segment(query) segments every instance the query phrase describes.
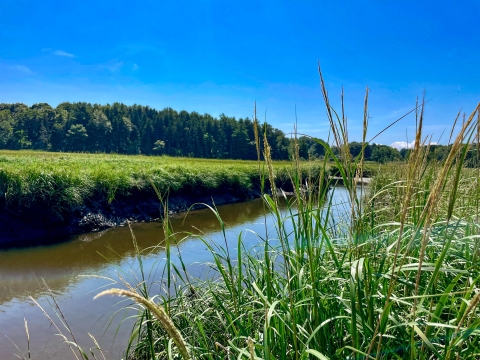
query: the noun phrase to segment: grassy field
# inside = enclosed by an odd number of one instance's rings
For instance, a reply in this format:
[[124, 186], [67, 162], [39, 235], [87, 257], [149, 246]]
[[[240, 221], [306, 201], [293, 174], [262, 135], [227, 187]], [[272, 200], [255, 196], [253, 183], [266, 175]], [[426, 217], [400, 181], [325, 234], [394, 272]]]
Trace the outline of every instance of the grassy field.
[[[253, 161], [221, 160], [122, 155], [59, 153], [27, 151], [0, 151], [0, 193], [5, 194], [6, 207], [31, 207], [37, 205], [45, 206], [59, 214], [67, 212], [73, 207], [89, 201], [112, 202], [116, 197], [144, 193], [155, 195], [153, 185], [163, 194], [170, 193], [207, 194], [213, 191], [233, 191], [237, 193], [246, 193], [254, 188], [260, 189], [260, 179], [258, 163]], [[276, 175], [275, 182], [279, 185], [289, 182], [289, 170], [292, 165], [288, 162], [277, 162], [275, 167]], [[320, 165], [313, 163], [305, 163], [303, 167], [306, 176], [310, 173], [317, 176]]]

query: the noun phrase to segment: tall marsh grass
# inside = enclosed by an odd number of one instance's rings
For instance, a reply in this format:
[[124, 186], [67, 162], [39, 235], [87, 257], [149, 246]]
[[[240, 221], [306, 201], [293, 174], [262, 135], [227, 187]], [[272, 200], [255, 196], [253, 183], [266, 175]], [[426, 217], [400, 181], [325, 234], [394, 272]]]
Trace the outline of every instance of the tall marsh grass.
[[[325, 184], [319, 187], [320, 191], [310, 191], [312, 180], [303, 176], [302, 164], [296, 156], [290, 171], [295, 196], [286, 198], [288, 212], [281, 211], [276, 195], [263, 194], [264, 202], [275, 221], [275, 233], [256, 234], [260, 244], [252, 249], [243, 246], [243, 232], [236, 240], [236, 248], [229, 247], [224, 223], [218, 215], [225, 239], [224, 247], [200, 237], [211, 253], [213, 275], [206, 279], [191, 279], [179, 252], [176, 259], [174, 249], [178, 239], [190, 234], [175, 234], [166, 220], [167, 243], [164, 275], [168, 284], [164, 292], [145, 300], [128, 349], [128, 359], [175, 359], [179, 358], [230, 359], [480, 359], [480, 233], [479, 210], [480, 188], [478, 170], [463, 168], [466, 151], [478, 141], [480, 104], [460, 127], [449, 154], [443, 163], [427, 163], [428, 144], [422, 134], [423, 103], [414, 108], [418, 125], [414, 148], [407, 162], [383, 166], [369, 187], [356, 184], [364, 169], [363, 153], [352, 164], [349, 156], [347, 123], [343, 110], [339, 113], [333, 110], [320, 72], [321, 86], [332, 131], [332, 139], [341, 152], [335, 156], [328, 143], [323, 143], [327, 154], [334, 159], [349, 195], [348, 206], [349, 217], [343, 222], [334, 221], [334, 210]], [[262, 183], [277, 176], [265, 141], [265, 164], [259, 165]], [[172, 335], [170, 329], [150, 314], [157, 314], [153, 307], [159, 307], [181, 336]], [[368, 88], [365, 100], [363, 143], [367, 144], [368, 112]], [[131, 287], [135, 295], [123, 291], [119, 293], [137, 299], [139, 292]], [[324, 162], [321, 173], [328, 169]]]
[[[61, 217], [69, 214], [77, 207], [89, 202], [110, 203], [116, 199], [128, 196], [156, 196], [151, 184], [162, 193], [189, 195], [206, 195], [216, 192], [230, 192], [247, 197], [250, 191], [260, 189], [260, 178], [257, 161], [216, 160], [162, 157], [132, 156], [105, 154], [85, 154], [55, 153], [28, 151], [1, 151], [0, 153], [0, 204], [15, 210], [42, 207]], [[277, 187], [289, 183], [288, 167], [290, 163], [279, 161], [276, 165], [276, 175]], [[314, 163], [310, 163], [307, 172], [318, 172], [320, 167]]]

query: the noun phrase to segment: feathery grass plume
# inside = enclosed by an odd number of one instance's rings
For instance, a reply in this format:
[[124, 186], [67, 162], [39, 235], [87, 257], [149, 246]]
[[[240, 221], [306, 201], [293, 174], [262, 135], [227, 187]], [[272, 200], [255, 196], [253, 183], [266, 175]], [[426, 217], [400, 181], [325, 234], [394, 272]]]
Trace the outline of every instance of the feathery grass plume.
[[324, 81], [322, 72], [320, 67], [320, 63], [318, 60], [318, 71], [320, 78], [320, 86], [324, 101], [326, 107], [327, 115], [333, 135], [336, 146], [340, 149], [342, 143], [339, 132], [338, 126], [341, 126], [341, 124], [337, 124], [333, 117], [332, 113], [333, 109], [330, 105], [330, 103]]
[[260, 138], [259, 137], [258, 126], [258, 122], [256, 112], [256, 102], [255, 100], [254, 107], [254, 119], [253, 124], [254, 136], [256, 148], [258, 162], [260, 163], [261, 159]]
[[107, 295], [113, 295], [129, 297], [139, 304], [144, 306], [154, 315], [177, 346], [179, 351], [183, 358], [187, 360], [191, 358], [186, 344], [180, 332], [176, 327], [165, 311], [161, 306], [156, 305], [153, 301], [149, 300], [135, 292], [114, 288], [102, 292], [96, 295], [94, 299]]
[[[358, 232], [357, 226], [362, 226], [360, 219], [362, 212], [357, 192], [357, 182], [362, 182], [358, 175], [363, 174], [364, 160], [364, 151], [367, 146], [366, 137], [368, 125], [368, 86], [366, 92], [364, 103], [362, 146], [360, 158], [355, 158], [352, 167], [352, 160], [350, 154], [347, 117], [345, 113], [344, 96], [344, 89], [342, 88], [340, 99], [341, 99], [341, 116], [339, 116], [330, 103], [319, 61], [318, 64], [318, 72], [320, 79], [320, 86], [326, 108], [327, 116], [334, 139], [335, 144], [340, 152], [338, 157], [334, 155], [332, 151], [325, 148], [328, 154], [332, 157], [340, 171], [343, 183], [347, 187], [350, 198], [351, 228], [350, 227], [351, 237], [355, 241], [360, 237], [352, 236]], [[362, 187], [360, 192], [363, 193]]]
[[266, 132], [265, 130], [264, 135], [264, 156], [268, 171], [269, 178], [272, 196], [276, 204], [277, 202], [277, 191], [275, 177], [273, 167], [273, 162], [271, 156], [271, 149], [267, 139]]
[[[365, 150], [368, 145], [366, 141], [367, 132], [368, 128], [368, 105], [369, 89], [367, 86], [365, 92], [364, 107], [364, 111], [362, 133], [362, 145], [360, 153], [360, 159], [356, 165], [354, 181], [356, 184], [360, 182], [360, 194], [359, 196], [361, 200], [364, 195], [364, 185], [363, 178], [365, 163]], [[355, 217], [356, 219], [360, 219], [362, 215], [363, 211], [363, 201], [358, 201], [357, 213]], [[359, 225], [357, 228], [362, 235], [365, 231], [364, 224], [361, 220]], [[354, 197], [357, 199], [357, 196]]]

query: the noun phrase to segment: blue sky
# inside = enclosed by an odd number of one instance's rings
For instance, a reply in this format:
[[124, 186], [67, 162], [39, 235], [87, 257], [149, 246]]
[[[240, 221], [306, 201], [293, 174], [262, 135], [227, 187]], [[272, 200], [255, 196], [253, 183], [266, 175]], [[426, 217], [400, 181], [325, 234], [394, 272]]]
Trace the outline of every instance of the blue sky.
[[[426, 92], [426, 132], [436, 142], [446, 128], [442, 143], [447, 140], [449, 130], [458, 111], [462, 109], [469, 114], [480, 100], [480, 1], [449, 2], [445, 1], [240, 1], [84, 1], [80, 2], [0, 0], [0, 102], [49, 103], [54, 106], [63, 101], [84, 101], [103, 104], [117, 102], [146, 105], [159, 109], [167, 107], [217, 115], [222, 113], [237, 117], [252, 117], [253, 103], [257, 101], [258, 116], [286, 132], [291, 132], [297, 114], [299, 132], [326, 139], [328, 126], [319, 86], [316, 60], [320, 60], [331, 99], [338, 109], [340, 91], [344, 87], [351, 140], [360, 140], [365, 86], [370, 87], [370, 137], [415, 106], [415, 98]], [[375, 140], [384, 144], [413, 140], [415, 119], [411, 115]]]

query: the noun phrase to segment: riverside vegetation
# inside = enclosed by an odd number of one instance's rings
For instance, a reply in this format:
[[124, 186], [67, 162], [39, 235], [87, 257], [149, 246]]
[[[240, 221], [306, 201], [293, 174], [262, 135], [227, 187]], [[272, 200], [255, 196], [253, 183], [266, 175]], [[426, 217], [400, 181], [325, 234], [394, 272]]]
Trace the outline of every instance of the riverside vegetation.
[[[142, 266], [142, 255], [137, 249], [142, 279], [134, 286], [119, 280], [124, 288], [105, 291], [96, 296], [114, 295], [127, 296], [139, 305], [139, 312], [126, 355], [128, 359], [322, 359], [478, 359], [480, 355], [480, 167], [466, 169], [464, 163], [468, 152], [474, 149], [479, 152], [479, 105], [459, 127], [457, 136], [450, 141], [450, 151], [441, 162], [428, 161], [429, 146], [422, 136], [423, 104], [416, 108], [417, 130], [415, 145], [407, 160], [391, 166], [384, 165], [368, 188], [355, 185], [364, 168], [363, 149], [352, 165], [349, 154], [348, 130], [343, 112], [337, 114], [331, 105], [320, 72], [321, 84], [334, 143], [339, 150], [338, 156], [328, 144], [321, 142], [327, 154], [333, 159], [349, 193], [349, 219], [335, 219], [333, 207], [323, 206], [324, 198], [328, 203], [327, 186], [319, 186], [320, 191], [312, 191], [311, 177], [305, 176], [297, 151], [289, 173], [294, 189], [294, 197], [285, 197], [289, 208], [286, 214], [280, 210], [275, 189], [267, 193], [267, 179], [274, 185], [276, 175], [268, 141], [264, 141], [265, 164], [258, 161], [257, 170], [261, 175], [264, 202], [275, 219], [275, 233], [258, 234], [259, 245], [252, 250], [242, 247], [242, 233], [238, 236], [236, 249], [229, 248], [226, 237], [224, 246], [218, 246], [199, 236], [211, 253], [213, 277], [193, 280], [175, 246], [184, 236], [198, 236], [190, 234], [177, 234], [169, 226], [168, 217], [163, 218], [166, 237], [164, 271], [165, 291], [151, 296], [147, 271]], [[367, 144], [368, 110], [368, 90], [365, 100], [363, 144]], [[324, 160], [316, 182], [322, 184], [328, 163]], [[87, 359], [89, 355], [72, 345], [72, 351]], [[91, 357], [102, 356], [97, 350], [91, 349]], [[225, 224], [218, 218], [225, 236]]]
[[[182, 158], [104, 154], [76, 154], [30, 151], [16, 151], [0, 150], [0, 205], [0, 248], [27, 246], [55, 242], [72, 234], [97, 230], [123, 225], [128, 221], [150, 221], [160, 217], [162, 210], [156, 192], [170, 195], [170, 213], [185, 211], [193, 203], [226, 203], [240, 201], [260, 196], [261, 181], [257, 163], [253, 161]], [[288, 162], [277, 161], [275, 185], [291, 191]], [[305, 168], [304, 176], [318, 177], [320, 169], [319, 162], [310, 162]]]
[[[480, 238], [479, 207], [480, 197], [479, 170], [464, 169], [465, 156], [472, 146], [478, 151], [478, 107], [462, 125], [458, 135], [451, 143], [451, 150], [441, 164], [426, 161], [430, 150], [422, 138], [423, 110], [421, 105], [417, 112], [418, 129], [414, 148], [407, 162], [383, 168], [368, 190], [355, 186], [355, 177], [362, 177], [363, 157], [359, 156], [353, 169], [348, 156], [336, 157], [326, 143], [325, 149], [335, 159], [350, 195], [351, 216], [348, 222], [332, 224], [332, 208], [317, 206], [324, 193], [302, 192], [301, 163], [296, 159], [291, 175], [295, 185], [295, 196], [290, 201], [290, 210], [285, 217], [279, 210], [277, 198], [264, 194], [265, 204], [276, 219], [276, 236], [258, 234], [260, 245], [255, 250], [243, 248], [240, 234], [236, 250], [212, 245], [203, 239], [213, 255], [212, 267], [216, 275], [207, 280], [192, 280], [184, 271], [185, 267], [172, 265], [172, 248], [181, 235], [172, 233], [166, 220], [165, 229], [168, 235], [165, 270], [168, 291], [149, 299], [147, 285], [108, 290], [99, 295], [114, 294], [130, 297], [142, 305], [129, 352], [131, 358], [186, 358], [308, 359], [477, 359], [480, 355], [480, 287]], [[343, 115], [336, 117], [323, 90], [335, 142], [348, 155], [348, 136]], [[274, 178], [267, 144], [265, 148], [266, 177]], [[367, 127], [367, 108], [365, 104], [364, 139]], [[287, 223], [292, 223], [293, 232], [287, 232]]]
[[[54, 153], [31, 151], [5, 151], [0, 151], [0, 191], [3, 195], [6, 206], [12, 208], [24, 207], [28, 208], [37, 205], [46, 206], [59, 216], [64, 215], [77, 206], [83, 204], [89, 200], [111, 202], [116, 198], [133, 194], [148, 193], [154, 194], [153, 186], [163, 194], [168, 191], [172, 194], [191, 192], [199, 193], [213, 191], [232, 190], [246, 193], [260, 185], [260, 177], [257, 163], [253, 161], [217, 160], [163, 157], [129, 156], [123, 155]], [[278, 162], [276, 181], [278, 185], [289, 180], [288, 173], [288, 162]], [[319, 166], [312, 163], [308, 170], [314, 171]]]
[[[0, 226], [0, 245], [18, 246], [35, 244], [35, 239], [27, 241], [19, 238], [11, 227], [38, 228], [44, 232], [37, 232], [45, 238], [58, 237], [53, 231], [61, 232], [64, 237], [74, 233], [124, 224], [126, 220], [151, 220], [159, 217], [161, 205], [155, 191], [166, 195], [180, 203], [173, 212], [185, 210], [194, 202], [211, 202], [213, 197], [219, 203], [246, 200], [260, 195], [261, 181], [257, 163], [252, 161], [200, 159], [102, 154], [77, 154], [24, 151], [0, 151], [0, 191], [3, 195], [0, 199], [0, 219], [6, 219]], [[287, 189], [291, 187], [288, 169], [290, 163], [278, 161], [276, 168], [275, 185]], [[305, 169], [305, 176], [318, 177], [320, 168], [319, 163], [311, 162]]]

